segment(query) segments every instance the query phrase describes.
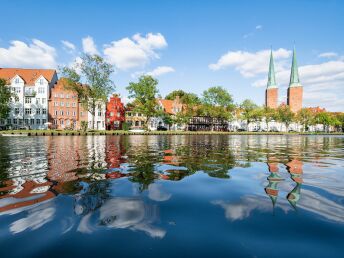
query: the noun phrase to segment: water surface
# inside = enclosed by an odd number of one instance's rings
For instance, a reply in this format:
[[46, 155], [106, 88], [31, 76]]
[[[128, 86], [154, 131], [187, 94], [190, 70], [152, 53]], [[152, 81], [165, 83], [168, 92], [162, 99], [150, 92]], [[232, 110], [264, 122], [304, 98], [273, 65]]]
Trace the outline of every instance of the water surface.
[[344, 233], [344, 136], [258, 136], [194, 135], [178, 136], [84, 136], [34, 137], [0, 137], [0, 237], [1, 257], [204, 257], [342, 257]]

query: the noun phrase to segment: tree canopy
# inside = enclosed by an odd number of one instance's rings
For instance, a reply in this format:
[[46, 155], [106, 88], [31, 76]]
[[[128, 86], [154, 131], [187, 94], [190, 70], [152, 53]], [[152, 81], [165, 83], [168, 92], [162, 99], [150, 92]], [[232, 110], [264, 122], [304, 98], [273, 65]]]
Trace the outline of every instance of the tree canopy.
[[0, 119], [6, 119], [9, 115], [11, 108], [10, 109], [10, 104], [12, 100], [12, 96], [14, 98], [18, 98], [17, 97], [15, 93], [11, 91], [10, 87], [6, 86], [6, 80], [2, 79], [0, 79]]

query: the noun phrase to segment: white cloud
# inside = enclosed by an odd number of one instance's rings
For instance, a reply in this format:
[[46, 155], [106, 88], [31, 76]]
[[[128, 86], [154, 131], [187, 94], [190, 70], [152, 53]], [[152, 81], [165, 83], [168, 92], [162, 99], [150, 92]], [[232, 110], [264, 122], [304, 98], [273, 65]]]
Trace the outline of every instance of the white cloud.
[[[257, 52], [237, 51], [230, 51], [223, 55], [219, 59], [216, 63], [208, 65], [211, 70], [217, 70], [224, 69], [230, 67], [234, 67], [234, 69], [238, 71], [245, 77], [253, 77], [259, 74], [263, 73], [267, 73], [270, 53], [270, 50], [262, 50]], [[282, 62], [276, 62], [275, 67], [275, 71], [283, 70], [283, 66], [285, 65], [285, 60], [291, 56], [292, 51], [281, 48], [272, 52], [276, 61], [282, 60]]]
[[99, 53], [92, 37], [88, 36], [87, 37], [82, 39], [83, 51], [88, 54], [93, 55], [99, 55]]
[[173, 72], [176, 70], [172, 67], [166, 66], [160, 66], [156, 68], [150, 72], [147, 73], [147, 75], [150, 75], [154, 77], [157, 77], [164, 74]]
[[338, 55], [337, 53], [333, 52], [324, 52], [326, 53], [322, 53], [318, 55], [318, 57], [323, 58], [330, 58], [337, 57]]
[[0, 66], [7, 67], [24, 67], [51, 68], [55, 68], [57, 65], [55, 58], [56, 58], [56, 52], [55, 48], [50, 46], [44, 42], [37, 39], [33, 39], [31, 44], [28, 44], [22, 41], [17, 40], [11, 41], [9, 48], [0, 48]]
[[256, 28], [256, 30], [260, 30], [264, 27], [262, 25], [258, 25], [254, 28]]
[[66, 40], [61, 40], [61, 42], [66, 50], [69, 52], [71, 52], [75, 51], [76, 48], [74, 44]]
[[135, 34], [132, 38], [124, 38], [117, 41], [113, 41], [110, 45], [105, 45], [104, 52], [105, 57], [110, 63], [114, 65], [121, 70], [125, 70], [136, 67], [144, 67], [149, 61], [153, 59], [157, 59], [161, 56], [155, 51], [166, 47], [167, 43], [163, 35], [159, 33], [155, 34], [149, 33], [143, 37], [139, 34]]

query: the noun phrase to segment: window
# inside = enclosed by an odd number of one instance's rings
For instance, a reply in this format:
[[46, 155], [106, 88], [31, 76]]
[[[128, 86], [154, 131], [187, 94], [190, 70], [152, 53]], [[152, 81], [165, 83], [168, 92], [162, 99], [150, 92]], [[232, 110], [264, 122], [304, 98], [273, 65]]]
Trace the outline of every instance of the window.
[[21, 88], [19, 87], [15, 87], [15, 91], [16, 93], [20, 93], [21, 92]]
[[135, 126], [139, 126], [139, 121], [135, 121]]
[[30, 108], [25, 108], [25, 113], [26, 115], [30, 115], [32, 113], [32, 109]]
[[111, 117], [115, 115], [114, 114], [113, 112], [110, 112], [110, 115]]
[[64, 102], [60, 102], [60, 106], [63, 107], [64, 106]]
[[138, 116], [142, 116], [142, 114], [140, 113], [138, 113]]
[[27, 97], [25, 97], [25, 103], [27, 104], [31, 104], [31, 98]]
[[[43, 85], [44, 81], [43, 79], [40, 79], [39, 82], [40, 85]], [[42, 93], [44, 93], [43, 91]]]
[[62, 126], [64, 124], [64, 120], [61, 120], [60, 123]]
[[7, 124], [11, 124], [11, 119], [7, 119]]
[[66, 114], [68, 117], [70, 113], [67, 109]]
[[67, 120], [66, 123], [67, 126], [71, 125], [70, 124], [70, 120]]
[[29, 123], [29, 119], [24, 119], [24, 125], [28, 125]]
[[39, 87], [38, 90], [39, 95], [40, 94], [44, 94], [45, 92], [45, 88], [43, 87]]
[[102, 116], [102, 112], [100, 111], [98, 111], [98, 116]]
[[61, 110], [60, 112], [60, 116], [61, 114], [63, 117], [64, 112], [63, 114], [63, 110]]
[[40, 98], [36, 98], [36, 104], [40, 104]]
[[58, 94], [56, 92], [54, 95], [55, 98], [58, 98]]
[[83, 112], [81, 110], [80, 115], [81, 116], [83, 116]]
[[42, 98], [42, 104], [46, 104], [46, 98]]
[[15, 108], [14, 112], [17, 116], [19, 113], [19, 108]]
[[70, 107], [70, 103], [68, 102], [66, 102], [66, 107]]
[[41, 109], [39, 108], [36, 109], [36, 114], [40, 115], [39, 114], [41, 113]]
[[54, 119], [53, 122], [54, 125], [57, 125], [58, 123], [57, 119]]
[[15, 84], [19, 84], [20, 82], [19, 78], [16, 78], [15, 80]]
[[58, 114], [58, 111], [56, 109], [54, 112], [55, 116], [59, 115]]
[[121, 113], [120, 115], [120, 112], [117, 112], [117, 117], [120, 117]]
[[43, 125], [46, 124], [46, 119], [42, 119], [42, 123]]
[[34, 125], [34, 119], [30, 119], [30, 125]]
[[47, 109], [43, 108], [42, 110], [42, 114], [47, 114]]
[[73, 117], [77, 116], [76, 115], [76, 112], [74, 110], [73, 112]]
[[39, 125], [40, 125], [40, 119], [36, 119], [36, 124]]
[[58, 103], [59, 102], [54, 102], [54, 106], [59, 106]]
[[22, 125], [23, 123], [23, 119], [19, 119], [19, 125]]
[[18, 120], [17, 119], [13, 119], [13, 124], [18, 124]]
[[76, 107], [76, 103], [74, 101], [72, 104], [72, 107]]
[[69, 98], [69, 94], [66, 94], [66, 98], [68, 99]]
[[64, 98], [64, 96], [61, 92], [60, 97], [60, 98]]
[[102, 109], [101, 104], [98, 104], [98, 109]]
[[5, 120], [3, 119], [1, 119], [0, 122], [1, 125], [4, 125], [5, 124]]

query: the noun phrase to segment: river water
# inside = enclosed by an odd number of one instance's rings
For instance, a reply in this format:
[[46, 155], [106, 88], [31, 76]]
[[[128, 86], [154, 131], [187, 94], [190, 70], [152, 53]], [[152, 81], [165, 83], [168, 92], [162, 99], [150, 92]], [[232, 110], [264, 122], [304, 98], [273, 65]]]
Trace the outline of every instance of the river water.
[[167, 136], [137, 136], [0, 137], [0, 237], [1, 257], [237, 257], [344, 257], [344, 136], [241, 136], [211, 135]]

